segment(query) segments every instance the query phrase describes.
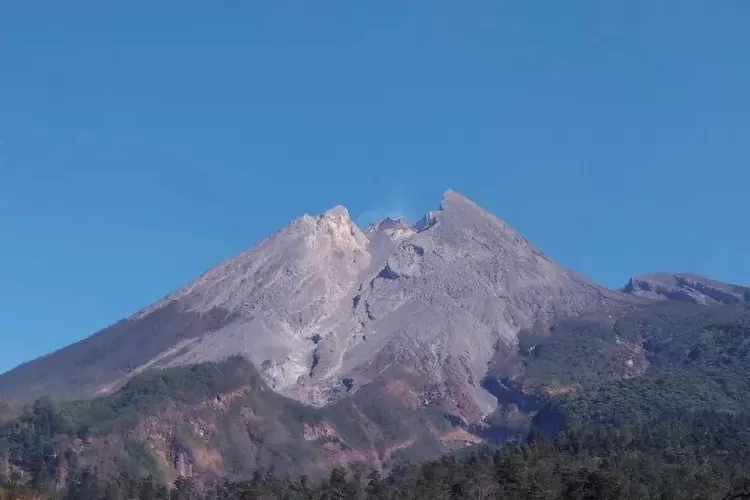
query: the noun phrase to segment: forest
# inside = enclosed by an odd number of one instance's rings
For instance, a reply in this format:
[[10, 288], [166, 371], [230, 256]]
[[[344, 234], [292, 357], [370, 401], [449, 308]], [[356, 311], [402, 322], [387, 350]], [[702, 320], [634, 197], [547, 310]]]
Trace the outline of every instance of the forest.
[[534, 433], [526, 441], [493, 448], [481, 447], [459, 457], [450, 456], [420, 464], [402, 464], [383, 477], [378, 471], [352, 474], [335, 468], [325, 480], [314, 481], [306, 477], [292, 479], [267, 470], [257, 470], [252, 479], [241, 482], [221, 482], [209, 488], [199, 488], [188, 479], [180, 478], [171, 490], [149, 478], [137, 480], [124, 475], [104, 481], [92, 470], [83, 470], [61, 498], [68, 500], [130, 499], [153, 500], [234, 500], [287, 499], [291, 500], [376, 499], [599, 499], [711, 499], [750, 498], [750, 415], [705, 412], [692, 415], [663, 414], [661, 418], [646, 424], [619, 427], [603, 425], [569, 428], [550, 441], [541, 433]]

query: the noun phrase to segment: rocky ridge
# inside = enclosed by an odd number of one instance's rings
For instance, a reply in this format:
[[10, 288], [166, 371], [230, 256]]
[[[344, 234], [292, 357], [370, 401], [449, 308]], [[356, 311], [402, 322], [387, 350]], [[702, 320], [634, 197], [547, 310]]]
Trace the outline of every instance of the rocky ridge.
[[647, 275], [633, 276], [621, 291], [636, 296], [660, 300], [674, 300], [690, 302], [704, 305], [715, 304], [737, 304], [750, 301], [750, 288], [724, 283], [694, 274], [680, 273], [675, 274], [667, 273], [656, 273]]

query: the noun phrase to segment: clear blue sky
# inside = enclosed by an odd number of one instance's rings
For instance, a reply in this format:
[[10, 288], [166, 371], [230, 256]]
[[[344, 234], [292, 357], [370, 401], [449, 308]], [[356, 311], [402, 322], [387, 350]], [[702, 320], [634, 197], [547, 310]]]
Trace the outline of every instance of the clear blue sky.
[[411, 218], [436, 207], [445, 188], [457, 189], [511, 224], [557, 261], [611, 287], [622, 285], [630, 274], [660, 270], [691, 271], [734, 282], [750, 283], [750, 56], [750, 2], [744, 1], [434, 1], [111, 2], [7, 1], [0, 9], [0, 277], [0, 371], [79, 339], [144, 306], [223, 259], [247, 247], [300, 214], [344, 203], [358, 220], [368, 213], [402, 211]]

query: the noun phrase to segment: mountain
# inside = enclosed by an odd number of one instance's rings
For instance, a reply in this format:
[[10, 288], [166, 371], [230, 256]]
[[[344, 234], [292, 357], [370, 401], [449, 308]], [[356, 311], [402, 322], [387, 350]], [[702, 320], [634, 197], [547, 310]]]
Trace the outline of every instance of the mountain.
[[[156, 303], [78, 343], [21, 366], [0, 377], [0, 397], [36, 401], [25, 406], [0, 404], [0, 482], [62, 492], [69, 483], [82, 487], [93, 469], [103, 476], [154, 477], [167, 484], [184, 475], [207, 489], [221, 477], [239, 481], [269, 469], [292, 475], [324, 476], [331, 468], [391, 470], [401, 462], [420, 460], [487, 442], [504, 443], [540, 433], [563, 436], [552, 445], [534, 445], [536, 459], [527, 448], [506, 447], [507, 455], [521, 459], [555, 491], [577, 475], [560, 467], [571, 461], [584, 468], [601, 466], [605, 455], [612, 475], [625, 471], [631, 488], [658, 475], [642, 459], [663, 448], [663, 439], [678, 439], [687, 467], [699, 468], [707, 448], [721, 482], [713, 492], [728, 488], [728, 469], [746, 449], [725, 450], [734, 440], [726, 431], [745, 435], [750, 409], [745, 397], [750, 388], [750, 309], [746, 288], [688, 275], [660, 274], [634, 278], [620, 291], [607, 290], [556, 264], [498, 219], [455, 192], [445, 192], [439, 210], [427, 214], [415, 225], [387, 218], [360, 230], [341, 206], [315, 216], [304, 215], [249, 250], [221, 264]], [[675, 453], [666, 452], [658, 458], [660, 471], [673, 475]], [[507, 472], [533, 489], [539, 481], [511, 465]], [[706, 443], [687, 439], [714, 422], [719, 426]], [[685, 416], [677, 428], [664, 416]], [[703, 476], [698, 470], [689, 484], [701, 484]], [[644, 498], [643, 492], [634, 490], [629, 498]], [[427, 483], [436, 480], [427, 464]], [[502, 457], [491, 459], [502, 469]], [[447, 458], [439, 467], [456, 463]]]
[[[273, 390], [299, 401], [319, 406], [331, 404], [379, 380], [395, 380], [405, 373], [420, 380], [420, 387], [407, 389], [424, 398], [446, 402], [450, 410], [475, 422], [494, 409], [496, 401], [480, 384], [498, 345], [513, 346], [519, 331], [560, 316], [615, 309], [636, 299], [629, 295], [604, 289], [557, 265], [501, 221], [456, 192], [445, 192], [439, 210], [429, 213], [413, 227], [402, 221], [385, 220], [371, 225], [363, 231], [352, 222], [345, 207], [335, 207], [317, 216], [302, 216], [251, 249], [219, 265], [154, 304], [80, 342], [19, 367], [0, 377], [0, 397], [28, 400], [45, 394], [58, 398], [81, 398], [110, 393], [144, 370], [221, 360], [240, 353], [250, 360]], [[422, 387], [432, 387], [426, 395]]]
[[692, 274], [657, 273], [653, 274], [632, 277], [621, 291], [636, 296], [662, 300], [666, 299], [691, 302], [701, 304], [736, 304], [744, 302], [750, 302], [750, 288], [729, 284]]

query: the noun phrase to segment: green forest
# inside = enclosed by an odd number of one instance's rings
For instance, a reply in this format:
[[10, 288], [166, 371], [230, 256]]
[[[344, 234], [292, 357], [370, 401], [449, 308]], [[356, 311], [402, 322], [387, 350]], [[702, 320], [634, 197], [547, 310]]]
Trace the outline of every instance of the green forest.
[[292, 479], [259, 469], [249, 481], [220, 483], [208, 488], [199, 488], [188, 479], [179, 479], [171, 490], [149, 478], [139, 480], [123, 475], [105, 481], [93, 470], [84, 470], [74, 479], [62, 498], [71, 500], [118, 499], [166, 500], [211, 499], [243, 500], [258, 499], [537, 499], [705, 499], [750, 498], [750, 415], [708, 412], [694, 415], [666, 414], [656, 421], [641, 425], [616, 427], [599, 425], [566, 429], [550, 441], [536, 432], [525, 441], [496, 448], [478, 448], [460, 457], [452, 456], [420, 464], [403, 464], [384, 476], [377, 472], [351, 473], [335, 468], [326, 479], [315, 481], [305, 477]]

